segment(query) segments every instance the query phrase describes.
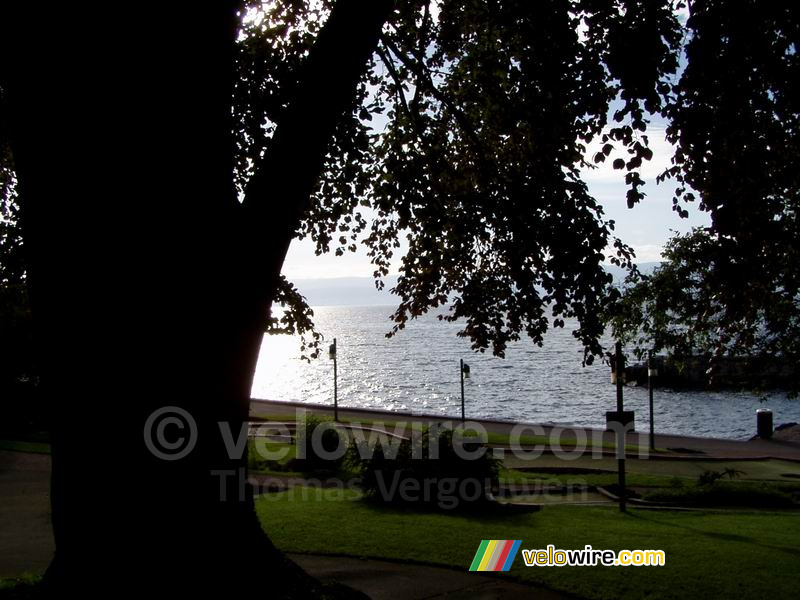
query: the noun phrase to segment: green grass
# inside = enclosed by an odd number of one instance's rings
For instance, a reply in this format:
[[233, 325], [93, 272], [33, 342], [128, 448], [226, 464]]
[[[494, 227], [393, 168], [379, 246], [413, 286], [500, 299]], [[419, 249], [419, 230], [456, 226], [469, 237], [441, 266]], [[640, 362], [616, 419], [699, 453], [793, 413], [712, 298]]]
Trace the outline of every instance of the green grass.
[[[787, 474], [800, 474], [800, 463], [775, 459], [752, 461], [733, 460], [721, 461], [681, 460], [661, 460], [655, 459], [627, 459], [626, 464], [626, 472], [630, 474], [638, 474], [656, 476], [697, 478], [706, 471], [722, 471], [728, 467], [742, 472], [741, 478], [747, 480], [768, 480], [789, 482], [793, 480], [800, 483], [799, 479], [783, 476]], [[504, 464], [507, 469], [529, 468], [533, 470], [540, 467], [550, 468], [585, 468], [603, 470], [616, 473], [617, 459], [610, 457], [592, 458], [590, 454], [572, 460], [566, 461], [554, 455], [543, 455], [529, 461], [506, 452]]]
[[[645, 500], [689, 507], [748, 507], [759, 508], [792, 506], [793, 498], [800, 498], [800, 481], [794, 478], [780, 477], [788, 469], [796, 469], [800, 466], [786, 461], [730, 461], [715, 463], [639, 461], [634, 469], [627, 468], [626, 481], [629, 488], [646, 488], [641, 491]], [[503, 469], [500, 474], [501, 482], [519, 487], [526, 486], [564, 486], [573, 490], [578, 486], [616, 486], [618, 479], [617, 472], [577, 473], [553, 469], [538, 472]], [[699, 485], [698, 475], [703, 473], [703, 467], [709, 466], [713, 470], [721, 470], [720, 464], [749, 470], [749, 475], [737, 480], [724, 479], [712, 485]], [[540, 502], [551, 499], [552, 494], [533, 494], [531, 501]], [[649, 467], [649, 471], [640, 470]]]
[[[427, 422], [412, 421], [406, 422], [362, 419], [358, 418], [340, 417], [339, 421], [343, 423], [361, 425], [366, 427], [379, 426], [393, 433], [399, 422], [405, 426], [404, 435], [409, 435], [411, 431], [422, 431], [427, 426]], [[544, 435], [523, 435], [516, 438], [516, 443], [524, 447], [550, 446], [550, 436]], [[297, 415], [254, 413], [253, 416], [273, 422], [294, 423]], [[494, 432], [487, 432], [486, 440], [489, 444], [505, 446], [510, 445], [510, 435]], [[566, 438], [561, 443], [562, 448], [567, 451], [575, 448], [576, 444], [574, 440]], [[601, 441], [596, 446], [606, 450], [614, 450], [616, 446], [615, 442]], [[638, 445], [625, 444], [626, 452], [637, 453], [646, 448]], [[586, 448], [596, 447], [590, 436], [586, 441]], [[670, 451], [661, 448], [657, 448], [649, 452], [666, 453]], [[448, 420], [457, 425], [458, 421], [452, 418], [446, 420], [443, 416], [442, 421]]]
[[283, 422], [283, 423], [294, 422], [296, 418], [296, 414], [273, 414], [267, 413], [253, 412], [251, 416], [260, 419], [264, 419], [268, 421]]
[[39, 587], [41, 581], [41, 577], [27, 573], [15, 578], [0, 578], [0, 600], [31, 600], [44, 597]]
[[[800, 489], [800, 480], [786, 475], [800, 474], [800, 463], [774, 459], [750, 461], [659, 460], [655, 458], [648, 460], [629, 459], [626, 464], [628, 487], [667, 489], [668, 497], [651, 499], [682, 504], [684, 497], [686, 506], [777, 506]], [[611, 486], [617, 483], [617, 460], [606, 456], [595, 458], [589, 453], [574, 460], [567, 461], [555, 455], [543, 455], [532, 460], [526, 460], [507, 453], [500, 476], [503, 482], [509, 484], [540, 486], [562, 485], [573, 489], [577, 486]], [[296, 445], [258, 439], [251, 442], [251, 471], [268, 475], [302, 477], [291, 461], [295, 457]], [[781, 489], [739, 489], [734, 483], [730, 487], [734, 493], [728, 500], [724, 494], [703, 494], [694, 491], [699, 476], [708, 471], [724, 471], [727, 467], [741, 473], [742, 486], [747, 482], [770, 482]], [[286, 449], [286, 456], [277, 461], [263, 461], [254, 450], [254, 444], [273, 452]], [[551, 494], [535, 494], [530, 498], [537, 502], [550, 499]], [[327, 475], [349, 479], [349, 475], [345, 469]], [[587, 473], [572, 473], [572, 469], [594, 471]]]
[[9, 450], [13, 451], [34, 453], [47, 454], [51, 453], [50, 443], [42, 442], [11, 440], [0, 440], [0, 450]]
[[[390, 431], [394, 429], [398, 422], [394, 421], [364, 419], [353, 417], [342, 417], [338, 418], [340, 423], [357, 424], [365, 426], [372, 426], [377, 423]], [[271, 422], [296, 423], [297, 414], [268, 414], [255, 412], [252, 416]], [[404, 421], [403, 423], [415, 430], [420, 430], [424, 424], [417, 422], [408, 423]], [[312, 416], [314, 413], [309, 412], [309, 416]], [[333, 415], [326, 415], [331, 418]]]
[[[506, 470], [500, 472], [501, 481], [508, 483], [529, 484], [575, 485], [580, 483], [590, 486], [608, 486], [618, 482], [618, 476], [616, 472], [593, 473], [564, 473]], [[631, 487], [674, 487], [676, 481], [676, 476], [642, 473], [626, 473], [626, 484]], [[677, 477], [683, 485], [694, 485], [695, 479], [688, 477]]]
[[796, 593], [796, 572], [800, 559], [800, 514], [737, 511], [721, 512], [685, 512], [632, 510], [622, 515], [615, 508], [554, 506], [537, 513], [511, 513], [480, 516], [452, 513], [421, 512], [377, 506], [361, 501], [352, 501], [356, 495], [349, 491], [305, 490], [309, 498], [302, 500], [301, 490], [260, 497], [256, 504], [263, 526], [276, 544], [284, 551], [340, 554], [436, 564], [467, 570], [482, 539], [522, 539], [522, 548], [543, 548], [550, 544], [562, 549], [579, 549], [588, 544], [597, 549], [663, 549], [666, 553], [665, 567], [525, 567], [519, 555], [508, 575], [516, 579], [591, 598], [685, 598], [762, 597], [766, 589], [772, 598], [793, 597]]
[[678, 488], [669, 488], [651, 491], [644, 495], [644, 499], [650, 501], [671, 503], [682, 506], [713, 506], [717, 507], [732, 506], [767, 507], [784, 508], [793, 507], [793, 496], [791, 492], [780, 489], [782, 486], [765, 482], [743, 481], [717, 481], [712, 484]]
[[[538, 446], [546, 448], [550, 448], [550, 436], [542, 435], [524, 435], [516, 437], [515, 441], [517, 445], [521, 446], [526, 450]], [[488, 443], [496, 445], [505, 446], [509, 445], [511, 437], [506, 434], [492, 432], [488, 432], [487, 437]], [[608, 441], [600, 441], [595, 445], [590, 437], [586, 441], [586, 448], [589, 449], [596, 447], [606, 450], [616, 450], [616, 443]], [[564, 451], [569, 452], [576, 448], [576, 441], [567, 438], [560, 442], [561, 446]], [[630, 444], [626, 444], [625, 447], [626, 452], [633, 453], [637, 453], [648, 448], [646, 446], [642, 446]], [[655, 453], [665, 453], [670, 451], [659, 448], [647, 451]]]
[[264, 438], [248, 439], [248, 445], [251, 456], [262, 461], [284, 463], [296, 457], [296, 445], [283, 442], [279, 442], [268, 440]]

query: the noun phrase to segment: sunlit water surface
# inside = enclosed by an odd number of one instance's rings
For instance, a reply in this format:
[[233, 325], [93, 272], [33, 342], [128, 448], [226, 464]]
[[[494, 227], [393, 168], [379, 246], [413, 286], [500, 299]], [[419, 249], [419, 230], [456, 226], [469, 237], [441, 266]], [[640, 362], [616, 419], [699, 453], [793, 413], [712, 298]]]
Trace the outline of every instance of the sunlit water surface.
[[[615, 388], [610, 384], [609, 367], [600, 362], [583, 368], [581, 345], [572, 337], [570, 328], [550, 330], [541, 349], [526, 339], [510, 346], [504, 359], [471, 351], [469, 341], [455, 336], [461, 325], [440, 321], [431, 314], [410, 323], [396, 336], [388, 340], [390, 306], [315, 307], [315, 323], [325, 338], [325, 354], [309, 363], [300, 359], [299, 340], [288, 336], [268, 336], [264, 339], [252, 389], [253, 398], [326, 404], [333, 402], [333, 365], [327, 354], [327, 344], [337, 337], [338, 353], [338, 385], [340, 406], [460, 416], [459, 358], [471, 366], [471, 376], [465, 381], [466, 417], [603, 427], [605, 411], [615, 409]], [[758, 395], [741, 392], [676, 391], [655, 389], [655, 420], [657, 432], [744, 439], [755, 434], [755, 410], [768, 407], [775, 412], [775, 423], [800, 422], [800, 402], [777, 392], [769, 394], [766, 402], [760, 402]], [[625, 407], [636, 411], [637, 430], [647, 429], [648, 405], [646, 388], [625, 387]]]

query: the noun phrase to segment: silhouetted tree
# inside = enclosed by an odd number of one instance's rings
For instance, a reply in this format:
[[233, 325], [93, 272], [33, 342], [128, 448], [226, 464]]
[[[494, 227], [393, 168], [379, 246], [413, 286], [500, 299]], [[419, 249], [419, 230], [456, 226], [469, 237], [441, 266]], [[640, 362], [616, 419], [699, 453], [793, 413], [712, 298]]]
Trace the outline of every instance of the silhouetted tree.
[[[239, 483], [234, 475], [221, 480], [210, 471], [239, 469], [246, 461], [228, 456], [216, 422], [229, 422], [235, 438], [248, 415], [250, 381], [284, 255], [319, 173], [328, 141], [340, 116], [352, 107], [354, 91], [393, 3], [350, 0], [336, 4], [297, 74], [297, 84], [273, 138], [274, 144], [251, 182], [250, 199], [240, 205], [234, 188], [231, 98], [238, 22], [234, 3], [103, 8], [52, 6], [43, 15], [31, 6], [3, 6], [0, 18], [1, 72], [19, 191], [30, 294], [42, 351], [45, 391], [54, 404], [52, 501], [56, 554], [47, 579], [57, 592], [106, 597], [133, 592], [157, 596], [248, 592], [281, 593], [305, 594], [259, 528], [249, 493], [239, 502]], [[183, 460], [165, 461], [152, 456], [143, 441], [143, 426], [154, 409], [174, 404], [190, 412], [198, 424], [198, 446]]]
[[[380, 281], [404, 236], [409, 247], [401, 262], [395, 330], [412, 318], [455, 297], [448, 319], [462, 318], [475, 347], [502, 354], [507, 343], [525, 333], [539, 344], [548, 327], [575, 316], [588, 361], [599, 352], [603, 303], [611, 281], [601, 264], [605, 259], [627, 267], [632, 257], [580, 177], [589, 143], [600, 140], [601, 149], [589, 162], [602, 162], [620, 152], [613, 165], [625, 171], [629, 207], [642, 199], [640, 168], [652, 155], [645, 132], [651, 114], [669, 115], [683, 91], [674, 85], [683, 31], [671, 1], [592, 0], [533, 2], [526, 0], [342, 0], [309, 4], [289, 0], [246, 8], [237, 18], [233, 2], [144, 8], [138, 5], [104, 7], [102, 14], [83, 7], [1, 9], [2, 79], [20, 194], [32, 303], [42, 343], [46, 391], [54, 398], [53, 511], [58, 553], [49, 574], [53, 585], [115, 591], [122, 585], [159, 592], [248, 591], [279, 583], [283, 572], [255, 518], [249, 493], [239, 503], [237, 478], [210, 476], [212, 470], [235, 470], [245, 463], [227, 455], [216, 422], [226, 421], [234, 432], [247, 417], [251, 379], [272, 300], [289, 300], [299, 329], [310, 326], [307, 306], [279, 271], [294, 236], [312, 236], [320, 251], [345, 252], [364, 236]], [[168, 405], [183, 407], [197, 419], [198, 447], [182, 461], [160, 461], [142, 444], [142, 425], [153, 410]], [[704, 130], [709, 123], [675, 119], [680, 130]], [[719, 3], [696, 3], [700, 10], [722, 10]], [[699, 77], [686, 84], [704, 89]]]
[[[587, 143], [600, 140], [603, 148], [590, 162], [602, 162], [616, 149], [629, 186], [627, 201], [631, 207], [642, 197], [639, 167], [652, 156], [645, 131], [650, 114], [663, 110], [671, 88], [667, 83], [677, 67], [681, 28], [670, 2], [475, 2], [403, 1], [384, 29], [357, 90], [354, 110], [338, 125], [326, 156], [321, 178], [308, 204], [308, 217], [295, 222], [300, 235], [313, 238], [319, 252], [355, 250], [360, 237], [367, 246], [380, 287], [402, 238], [407, 245], [395, 291], [400, 296], [393, 332], [404, 327], [408, 319], [455, 299], [443, 319], [462, 319], [475, 348], [502, 355], [508, 342], [525, 334], [539, 344], [548, 326], [563, 326], [565, 317], [576, 317], [580, 325], [574, 334], [586, 345], [589, 361], [600, 352], [600, 306], [611, 279], [601, 265], [606, 259], [627, 266], [632, 251], [612, 235], [613, 227], [579, 175], [587, 166]], [[237, 137], [238, 186], [250, 196], [249, 168], [276, 143], [273, 131], [296, 79], [294, 66], [314, 38], [282, 9], [274, 6], [272, 13], [247, 25], [234, 111], [242, 124]]]
[[10, 431], [44, 426], [40, 419], [44, 412], [35, 402], [34, 397], [38, 375], [35, 362], [31, 317], [25, 281], [18, 207], [15, 201], [15, 177], [10, 149], [5, 141], [7, 137], [0, 131], [0, 431]]
[[711, 377], [715, 371], [715, 358], [730, 354], [761, 354], [797, 364], [800, 321], [800, 265], [797, 241], [800, 237], [800, 92], [796, 83], [800, 78], [797, 44], [800, 39], [800, 12], [794, 5], [779, 3], [737, 2], [693, 2], [687, 31], [686, 66], [665, 113], [670, 120], [667, 137], [677, 146], [672, 167], [663, 175], [678, 180], [674, 207], [686, 215], [686, 203], [698, 201], [700, 209], [710, 213], [712, 225], [672, 239], [666, 248], [665, 263], [650, 276], [635, 275], [614, 321], [616, 335], [637, 341], [641, 348], [665, 349], [679, 356], [708, 354]]

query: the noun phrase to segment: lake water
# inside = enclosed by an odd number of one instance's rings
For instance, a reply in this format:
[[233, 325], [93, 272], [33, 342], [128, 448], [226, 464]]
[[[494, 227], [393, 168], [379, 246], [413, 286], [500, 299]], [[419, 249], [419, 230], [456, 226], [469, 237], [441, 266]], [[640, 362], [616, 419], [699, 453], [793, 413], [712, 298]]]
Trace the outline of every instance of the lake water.
[[[300, 359], [299, 340], [288, 336], [265, 336], [252, 389], [253, 398], [327, 404], [333, 402], [333, 362], [327, 356], [327, 346], [336, 337], [338, 348], [338, 385], [340, 406], [460, 416], [459, 358], [471, 366], [471, 376], [465, 381], [466, 417], [603, 427], [605, 411], [616, 409], [615, 387], [610, 383], [610, 368], [602, 362], [583, 368], [581, 347], [567, 328], [549, 331], [542, 349], [525, 339], [509, 347], [504, 359], [471, 351], [469, 341], [455, 336], [461, 325], [440, 321], [431, 314], [411, 322], [393, 339], [384, 338], [390, 327], [391, 306], [315, 307], [315, 324], [325, 338], [324, 353], [310, 364]], [[800, 400], [787, 399], [781, 392], [770, 393], [765, 403], [755, 394], [740, 392], [673, 391], [655, 388], [655, 432], [738, 439], [745, 439], [755, 435], [755, 411], [759, 408], [773, 409], [775, 423], [800, 422]], [[625, 387], [625, 407], [636, 411], [637, 430], [648, 430], [647, 388]]]

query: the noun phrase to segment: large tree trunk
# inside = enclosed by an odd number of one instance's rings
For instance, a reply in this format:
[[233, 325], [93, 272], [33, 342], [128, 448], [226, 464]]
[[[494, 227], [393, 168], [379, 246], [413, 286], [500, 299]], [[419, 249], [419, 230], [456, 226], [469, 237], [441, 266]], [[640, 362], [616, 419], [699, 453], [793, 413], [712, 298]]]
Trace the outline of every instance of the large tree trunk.
[[[13, 14], [4, 7], [0, 16], [2, 72], [20, 188], [33, 308], [43, 351], [45, 392], [52, 402], [53, 471], [52, 502], [57, 554], [47, 578], [56, 589], [107, 597], [133, 590], [154, 595], [275, 590], [284, 577], [257, 522], [249, 492], [240, 498], [239, 476], [213, 476], [212, 471], [239, 472], [245, 460], [228, 456], [217, 422], [227, 422], [235, 440], [248, 413], [250, 383], [266, 314], [289, 242], [319, 173], [326, 144], [337, 119], [351, 102], [354, 88], [392, 3], [348, 0], [339, 4], [324, 31], [304, 73], [294, 110], [278, 127], [282, 144], [250, 190], [244, 208], [236, 202], [232, 186], [230, 102], [235, 14], [233, 2], [182, 4], [151, 11], [136, 5], [115, 5], [97, 16], [62, 5], [50, 12]], [[195, 449], [181, 460], [161, 460], [144, 443], [145, 422], [154, 411], [167, 405], [186, 409], [198, 427]], [[332, 92], [320, 98], [319, 88], [334, 80]], [[331, 78], [331, 61], [338, 61], [339, 75]], [[168, 437], [182, 433], [173, 425]]]

